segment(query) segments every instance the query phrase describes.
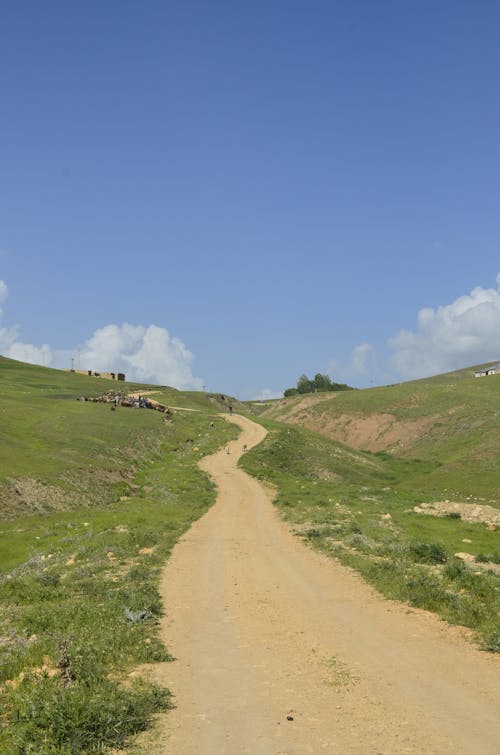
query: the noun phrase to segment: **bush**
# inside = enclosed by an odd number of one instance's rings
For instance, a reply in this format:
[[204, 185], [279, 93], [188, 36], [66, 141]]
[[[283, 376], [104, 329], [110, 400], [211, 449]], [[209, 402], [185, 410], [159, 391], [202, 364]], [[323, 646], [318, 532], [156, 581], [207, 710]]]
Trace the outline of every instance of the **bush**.
[[295, 388], [289, 388], [284, 391], [284, 397], [312, 393], [318, 391], [323, 392], [352, 390], [352, 387], [346, 384], [334, 383], [327, 374], [317, 373], [312, 381], [305, 374], [301, 375], [298, 380]]
[[487, 637], [485, 642], [483, 646], [483, 649], [490, 652], [500, 653], [500, 632], [493, 632]]
[[479, 563], [484, 563], [491, 562], [496, 564], [500, 563], [500, 551], [495, 551], [494, 553], [490, 554], [478, 553], [475, 558], [475, 561]]
[[489, 557], [482, 553], [478, 553], [475, 557], [475, 562], [480, 563], [485, 563], [489, 562]]
[[439, 581], [431, 578], [425, 574], [416, 574], [407, 579], [405, 585], [407, 595], [407, 599], [413, 606], [434, 611], [447, 607], [449, 603], [454, 602], [455, 596], [446, 593]]
[[414, 561], [418, 563], [439, 564], [447, 562], [447, 554], [445, 550], [441, 545], [433, 543], [415, 542], [410, 545], [409, 550], [410, 554]]
[[467, 570], [465, 565], [462, 560], [457, 558], [453, 558], [445, 567], [443, 571], [443, 575], [447, 578], [451, 580], [455, 580], [463, 577]]
[[44, 678], [38, 681], [29, 679], [14, 692], [10, 701], [10, 716], [14, 724], [12, 742], [19, 753], [32, 753], [59, 752], [76, 754], [103, 752], [106, 748], [121, 747], [128, 737], [145, 729], [154, 713], [169, 707], [169, 692], [156, 686], [139, 682], [132, 689], [124, 689], [111, 681], [104, 681], [92, 688], [76, 685], [64, 689], [53, 679]]

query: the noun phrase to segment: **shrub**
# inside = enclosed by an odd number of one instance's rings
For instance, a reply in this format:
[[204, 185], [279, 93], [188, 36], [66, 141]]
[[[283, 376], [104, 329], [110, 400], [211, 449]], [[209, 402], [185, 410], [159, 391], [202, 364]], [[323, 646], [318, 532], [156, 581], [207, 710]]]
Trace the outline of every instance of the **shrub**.
[[489, 562], [489, 557], [482, 553], [478, 553], [475, 557], [475, 561], [478, 563], [485, 563]]
[[500, 653], [500, 632], [493, 632], [487, 637], [485, 642], [483, 646], [483, 649], [490, 652]]
[[447, 563], [443, 571], [443, 575], [448, 579], [453, 580], [461, 578], [467, 570], [465, 565], [462, 560], [457, 558], [453, 558], [449, 563]]
[[491, 562], [496, 564], [500, 563], [500, 551], [495, 551], [494, 553], [490, 554], [478, 553], [475, 558], [475, 561], [479, 563], [484, 563]]
[[438, 564], [447, 562], [447, 555], [445, 550], [441, 545], [434, 543], [415, 542], [410, 544], [409, 551], [411, 556], [415, 562], [419, 563]]
[[446, 592], [438, 580], [431, 579], [428, 575], [422, 574], [414, 575], [407, 579], [405, 585], [407, 593], [407, 598], [413, 606], [435, 611], [453, 601], [454, 597]]
[[14, 692], [9, 700], [10, 718], [14, 724], [12, 740], [16, 752], [25, 753], [65, 752], [75, 754], [103, 752], [109, 748], [121, 747], [129, 736], [145, 729], [154, 713], [169, 707], [169, 692], [154, 685], [147, 685], [140, 682], [130, 689], [124, 689], [111, 681], [103, 681], [92, 689], [77, 684], [62, 689], [54, 679], [43, 678], [37, 681], [29, 679]]

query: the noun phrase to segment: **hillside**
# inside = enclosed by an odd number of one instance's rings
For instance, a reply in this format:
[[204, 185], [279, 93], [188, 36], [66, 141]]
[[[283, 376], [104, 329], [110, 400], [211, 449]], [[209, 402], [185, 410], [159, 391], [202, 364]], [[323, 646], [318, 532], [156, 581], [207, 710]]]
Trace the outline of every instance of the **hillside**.
[[500, 375], [483, 378], [473, 378], [474, 367], [431, 378], [384, 387], [334, 394], [316, 394], [279, 400], [262, 413], [262, 417], [305, 427], [354, 448], [375, 453], [383, 452], [400, 459], [419, 459], [435, 467], [421, 475], [416, 472], [405, 484], [440, 498], [479, 496], [494, 502], [500, 501], [500, 481], [497, 474], [497, 462], [500, 452]]
[[[148, 726], [154, 713], [170, 706], [168, 690], [130, 675], [133, 668], [171, 659], [158, 636], [158, 621], [164, 609], [158, 590], [159, 572], [178, 537], [214, 503], [214, 485], [198, 470], [197, 461], [235, 436], [236, 430], [219, 417], [222, 397], [86, 377], [0, 358], [1, 421], [0, 426], [0, 689], [0, 753], [75, 753], [107, 752], [124, 744], [130, 737]], [[143, 394], [152, 391], [160, 402], [189, 409], [174, 409], [166, 416], [153, 410], [120, 407], [110, 412], [111, 404], [76, 401], [80, 396], [98, 396], [112, 389]]]
[[127, 493], [133, 476], [171, 435], [171, 428], [159, 413], [125, 408], [110, 414], [110, 405], [80, 401], [81, 397], [96, 397], [108, 392], [143, 393], [168, 406], [178, 406], [212, 415], [227, 409], [228, 399], [212, 394], [179, 391], [173, 388], [114, 381], [21, 363], [0, 356], [1, 421], [0, 426], [0, 519], [25, 514], [108, 503]]

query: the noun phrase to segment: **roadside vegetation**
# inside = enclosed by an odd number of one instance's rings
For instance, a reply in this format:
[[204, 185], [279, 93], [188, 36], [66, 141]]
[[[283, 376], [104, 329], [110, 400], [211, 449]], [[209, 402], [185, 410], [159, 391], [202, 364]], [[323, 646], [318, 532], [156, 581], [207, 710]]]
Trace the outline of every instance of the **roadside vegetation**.
[[287, 397], [318, 392], [327, 392], [352, 390], [354, 389], [350, 386], [332, 381], [329, 375], [325, 374], [317, 373], [313, 379], [310, 379], [304, 374], [299, 377], [297, 381], [296, 387], [288, 388], [284, 391], [284, 396]]
[[[306, 429], [260, 420], [269, 428], [269, 434], [264, 442], [244, 456], [241, 463], [248, 472], [273, 485], [277, 491], [276, 503], [285, 519], [294, 525], [297, 532], [313, 546], [337, 558], [343, 563], [357, 570], [384, 595], [435, 612], [448, 622], [472, 628], [485, 651], [500, 652], [500, 591], [499, 576], [495, 568], [500, 561], [499, 532], [483, 523], [474, 524], [463, 521], [459, 516], [424, 516], [414, 511], [414, 506], [428, 502], [427, 492], [416, 490], [415, 482], [434, 471], [440, 462], [432, 459], [407, 458], [401, 459], [388, 454], [357, 451]], [[475, 560], [470, 566], [454, 555], [465, 550]], [[459, 477], [447, 476], [447, 486], [459, 492]]]
[[[104, 752], [124, 746], [130, 737], [148, 726], [154, 713], [170, 706], [170, 693], [133, 672], [138, 666], [169, 661], [169, 654], [158, 638], [158, 619], [163, 610], [157, 588], [160, 571], [176, 540], [215, 500], [212, 482], [196, 467], [198, 460], [235, 436], [237, 429], [216, 416], [220, 405], [205, 394], [185, 394], [156, 388], [159, 401], [203, 410], [176, 413], [170, 422], [154, 411], [121, 408], [111, 414], [109, 405], [76, 402], [77, 395], [96, 395], [110, 389], [109, 382], [1, 360], [0, 381], [4, 395], [1, 431], [6, 440], [0, 446], [3, 492], [0, 528], [0, 752], [7, 754], [83, 753]], [[37, 491], [48, 493], [38, 502]]]

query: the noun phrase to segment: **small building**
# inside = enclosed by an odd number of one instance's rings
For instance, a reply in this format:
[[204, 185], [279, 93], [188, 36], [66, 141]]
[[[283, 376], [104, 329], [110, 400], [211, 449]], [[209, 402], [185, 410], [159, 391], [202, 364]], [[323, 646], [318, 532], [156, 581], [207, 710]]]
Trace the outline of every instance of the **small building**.
[[114, 380], [121, 381], [125, 381], [126, 377], [124, 373], [106, 372], [95, 372], [91, 370], [79, 370], [72, 369], [71, 372], [78, 374]]
[[474, 372], [474, 377], [483, 377], [500, 373], [500, 365], [496, 365], [494, 366], [482, 368]]

